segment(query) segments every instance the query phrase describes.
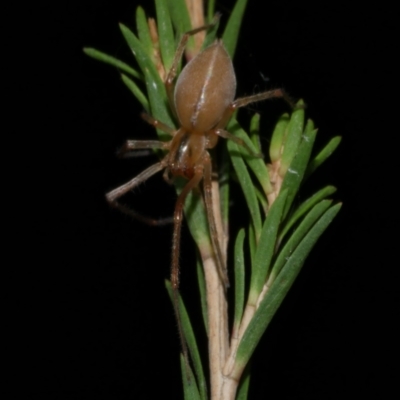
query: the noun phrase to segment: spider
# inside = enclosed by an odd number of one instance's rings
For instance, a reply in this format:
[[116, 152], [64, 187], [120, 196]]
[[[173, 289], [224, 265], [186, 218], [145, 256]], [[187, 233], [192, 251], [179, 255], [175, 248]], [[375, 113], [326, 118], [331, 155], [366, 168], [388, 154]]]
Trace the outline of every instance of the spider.
[[209, 229], [219, 275], [226, 289], [229, 285], [228, 276], [217, 232], [216, 222], [212, 205], [212, 164], [209, 150], [215, 147], [220, 137], [234, 141], [240, 145], [247, 147], [244, 142], [224, 129], [235, 110], [251, 103], [271, 98], [281, 97], [291, 103], [282, 89], [277, 89], [246, 97], [235, 99], [236, 79], [232, 61], [223, 44], [222, 40], [218, 39], [188, 62], [179, 75], [175, 83], [178, 67], [189, 37], [214, 25], [214, 23], [191, 30], [183, 35], [177, 48], [171, 68], [166, 77], [165, 83], [170, 105], [179, 125], [178, 129], [174, 129], [146, 114], [141, 115], [148, 123], [171, 136], [171, 140], [166, 142], [151, 140], [127, 140], [121, 152], [139, 149], [162, 149], [169, 152], [159, 162], [149, 167], [129, 181], [106, 194], [106, 198], [110, 205], [130, 214], [137, 215], [118, 202], [119, 198], [155, 174], [164, 170], [164, 178], [169, 183], [176, 177], [184, 177], [187, 182], [177, 199], [173, 218], [174, 222], [171, 273], [171, 285], [176, 294], [179, 288], [179, 265], [180, 237], [183, 215], [183, 206], [188, 193], [202, 184]]

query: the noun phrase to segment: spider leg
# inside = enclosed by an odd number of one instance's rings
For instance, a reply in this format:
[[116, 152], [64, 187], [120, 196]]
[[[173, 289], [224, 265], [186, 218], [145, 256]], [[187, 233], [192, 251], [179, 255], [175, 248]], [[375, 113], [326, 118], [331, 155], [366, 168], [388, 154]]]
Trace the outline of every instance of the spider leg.
[[148, 114], [143, 112], [141, 115], [142, 119], [143, 119], [148, 123], [158, 129], [164, 132], [169, 134], [170, 136], [174, 136], [176, 131], [176, 130], [172, 128], [158, 120], [154, 118]]
[[162, 161], [151, 166], [132, 179], [126, 183], [107, 193], [106, 198], [107, 202], [113, 207], [118, 209], [122, 212], [132, 217], [150, 225], [164, 225], [168, 224], [172, 222], [170, 218], [166, 218], [158, 220], [152, 219], [144, 216], [138, 213], [126, 206], [119, 203], [117, 200], [122, 196], [140, 184], [145, 181], [153, 175], [162, 170], [166, 167], [166, 159], [162, 160]]
[[232, 104], [233, 111], [238, 108], [245, 106], [251, 103], [269, 99], [274, 98], [283, 98], [294, 110], [295, 106], [292, 100], [285, 91], [281, 88], [277, 89], [274, 89], [250, 96], [245, 97], [235, 100]]
[[169, 147], [169, 142], [165, 142], [153, 140], [127, 140], [124, 144], [118, 151], [117, 153], [118, 157], [124, 157], [128, 152], [139, 149], [156, 149], [154, 148], [168, 149]]
[[234, 112], [239, 108], [248, 105], [248, 104], [256, 102], [273, 98], [283, 98], [294, 110], [295, 104], [283, 89], [275, 89], [267, 91], [254, 95], [241, 98], [234, 101], [225, 111], [220, 121], [216, 127], [216, 130], [222, 129], [226, 126]]
[[278, 89], [271, 90], [254, 95], [241, 98], [234, 101], [225, 111], [220, 121], [212, 132], [219, 136], [229, 140], [232, 140], [236, 143], [246, 148], [253, 156], [258, 157], [262, 157], [262, 154], [256, 153], [241, 139], [233, 135], [229, 132], [223, 129], [227, 124], [229, 120], [237, 109], [245, 106], [252, 103], [273, 98], [282, 98], [293, 108], [295, 108], [295, 105], [291, 99], [282, 88]]
[[234, 141], [237, 144], [245, 148], [249, 153], [255, 157], [260, 158], [263, 156], [259, 153], [255, 153], [242, 139], [235, 136], [229, 132], [223, 129], [218, 129], [214, 131], [215, 134], [223, 138]]
[[203, 177], [203, 170], [199, 168], [195, 173], [192, 179], [187, 182], [183, 189], [178, 197], [175, 208], [174, 217], [174, 229], [173, 236], [172, 255], [171, 278], [171, 283], [174, 290], [179, 288], [179, 262], [180, 246], [181, 226], [182, 228], [183, 210], [184, 202], [189, 192], [197, 186]]
[[183, 215], [183, 208], [185, 200], [189, 192], [199, 184], [203, 176], [203, 171], [199, 169], [192, 178], [185, 186], [178, 197], [175, 208], [174, 217], [174, 225], [172, 251], [171, 282], [173, 293], [174, 306], [178, 327], [181, 344], [186, 366], [189, 367], [187, 344], [183, 332], [182, 322], [179, 304], [179, 265], [180, 243], [181, 230]]

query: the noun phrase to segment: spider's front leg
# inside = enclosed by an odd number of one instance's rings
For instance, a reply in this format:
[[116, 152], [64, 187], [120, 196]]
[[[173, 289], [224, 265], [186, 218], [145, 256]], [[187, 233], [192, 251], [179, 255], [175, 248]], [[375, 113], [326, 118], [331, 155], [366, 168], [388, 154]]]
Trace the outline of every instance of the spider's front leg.
[[127, 140], [122, 147], [118, 150], [117, 155], [118, 157], [122, 158], [126, 156], [129, 152], [140, 149], [168, 149], [169, 147], [169, 142], [164, 142], [152, 140]]
[[[122, 157], [128, 152], [133, 151], [139, 149], [161, 149], [168, 150], [170, 147], [170, 142], [164, 142], [156, 140], [127, 140], [120, 150], [118, 152], [118, 156]], [[157, 120], [151, 116], [146, 113], [142, 113], [141, 116], [146, 122], [158, 129], [168, 134], [173, 137], [175, 134], [175, 130], [167, 125]]]
[[235, 111], [238, 108], [243, 107], [251, 103], [257, 102], [274, 98], [283, 98], [290, 106], [293, 110], [295, 108], [295, 104], [286, 92], [282, 88], [270, 90], [253, 95], [237, 99], [233, 102], [232, 107]]
[[[171, 218], [154, 219], [144, 216], [128, 207], [119, 203], [117, 200], [122, 196], [130, 191], [156, 173], [166, 168], [168, 164], [168, 156], [165, 156], [162, 161], [151, 166], [135, 177], [131, 180], [106, 194], [106, 199], [111, 206], [118, 209], [122, 212], [149, 225], [165, 225], [171, 223]], [[165, 142], [154, 140], [127, 140], [120, 150], [118, 152], [118, 157], [123, 157], [129, 152], [140, 149], [158, 149], [169, 150], [171, 145], [171, 141]], [[145, 113], [140, 114], [144, 120], [156, 128], [165, 132], [172, 136], [175, 136], [175, 130]]]
[[133, 217], [133, 218], [141, 220], [146, 223], [153, 225], [158, 222], [143, 216], [127, 207], [119, 203], [117, 200], [122, 196], [133, 189], [140, 184], [145, 181], [158, 172], [162, 170], [166, 167], [166, 160], [164, 159], [160, 162], [154, 164], [126, 183], [107, 193], [105, 197], [108, 203], [113, 207], [118, 209], [122, 212]]

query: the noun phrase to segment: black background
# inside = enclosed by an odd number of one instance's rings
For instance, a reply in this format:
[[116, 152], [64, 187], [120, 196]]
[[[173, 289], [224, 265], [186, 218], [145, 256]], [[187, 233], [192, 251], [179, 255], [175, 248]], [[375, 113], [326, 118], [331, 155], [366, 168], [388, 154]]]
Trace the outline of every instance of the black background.
[[[6, 263], [15, 274], [15, 282], [5, 304], [11, 317], [11, 375], [20, 379], [16, 389], [25, 391], [28, 399], [157, 398], [161, 390], [167, 398], [182, 399], [178, 355], [180, 346], [172, 308], [163, 285], [169, 274], [172, 227], [151, 228], [108, 208], [103, 193], [123, 183], [156, 160], [152, 156], [119, 161], [114, 154], [126, 138], [155, 138], [154, 130], [139, 118], [141, 108], [124, 86], [116, 69], [88, 58], [81, 52], [84, 46], [96, 48], [131, 63], [133, 59], [118, 29], [118, 21], [133, 27], [137, 1], [88, 1], [59, 3], [51, 7], [34, 5], [10, 27], [12, 52], [7, 64], [14, 72], [8, 75], [16, 105], [8, 127], [11, 159], [5, 188], [10, 207], [4, 207], [7, 237], [5, 254], [11, 251]], [[349, 7], [347, 2], [329, 2], [317, 5], [310, 1], [260, 2], [250, 0], [234, 61], [238, 82], [238, 95], [246, 95], [282, 85], [294, 98], [305, 98], [308, 116], [319, 126], [317, 149], [338, 133], [344, 139], [338, 150], [305, 187], [302, 197], [329, 183], [339, 187], [333, 198], [344, 203], [343, 209], [317, 245], [254, 355], [250, 399], [334, 399], [368, 395], [379, 399], [395, 380], [395, 321], [398, 317], [398, 293], [393, 272], [398, 268], [396, 241], [398, 217], [394, 207], [396, 185], [395, 124], [388, 129], [383, 126], [393, 115], [380, 113], [380, 106], [391, 106], [389, 91], [396, 78], [389, 54], [393, 32], [393, 18], [382, 2], [373, 9]], [[176, 194], [159, 176], [151, 179], [134, 192], [134, 209], [155, 217], [172, 215]], [[194, 270], [185, 267], [194, 265], [192, 240], [184, 227], [182, 243], [182, 293], [195, 315], [200, 313]], [[241, 111], [244, 119], [256, 111], [261, 112], [266, 133], [285, 106], [276, 101], [258, 104]], [[239, 189], [232, 213], [245, 216], [233, 225], [233, 233], [247, 221]], [[224, 24], [232, 7], [232, 1], [216, 2]], [[153, 16], [152, 4], [143, 4]], [[200, 323], [195, 328], [202, 335]]]

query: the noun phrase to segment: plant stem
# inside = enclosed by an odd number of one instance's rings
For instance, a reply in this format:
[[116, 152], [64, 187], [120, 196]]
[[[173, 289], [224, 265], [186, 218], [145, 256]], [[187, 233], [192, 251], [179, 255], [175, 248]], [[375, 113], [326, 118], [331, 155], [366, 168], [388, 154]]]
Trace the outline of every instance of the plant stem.
[[[208, 337], [211, 395], [212, 400], [219, 400], [224, 377], [222, 372], [227, 356], [229, 349], [228, 316], [227, 307], [226, 290], [218, 272], [217, 266], [211, 242], [208, 242], [208, 246], [201, 246], [200, 250], [206, 282], [209, 336]], [[221, 212], [218, 181], [214, 180], [212, 184], [212, 194], [213, 208], [218, 236], [220, 238], [221, 250], [223, 257], [223, 261], [226, 267], [226, 259], [228, 238], [223, 226]]]
[[[205, 25], [203, 0], [185, 0], [186, 4], [189, 14], [192, 26], [192, 28], [200, 27]], [[194, 36], [195, 47], [193, 53], [189, 56], [189, 60], [191, 58], [200, 52], [206, 36], [206, 32], [200, 32]]]

